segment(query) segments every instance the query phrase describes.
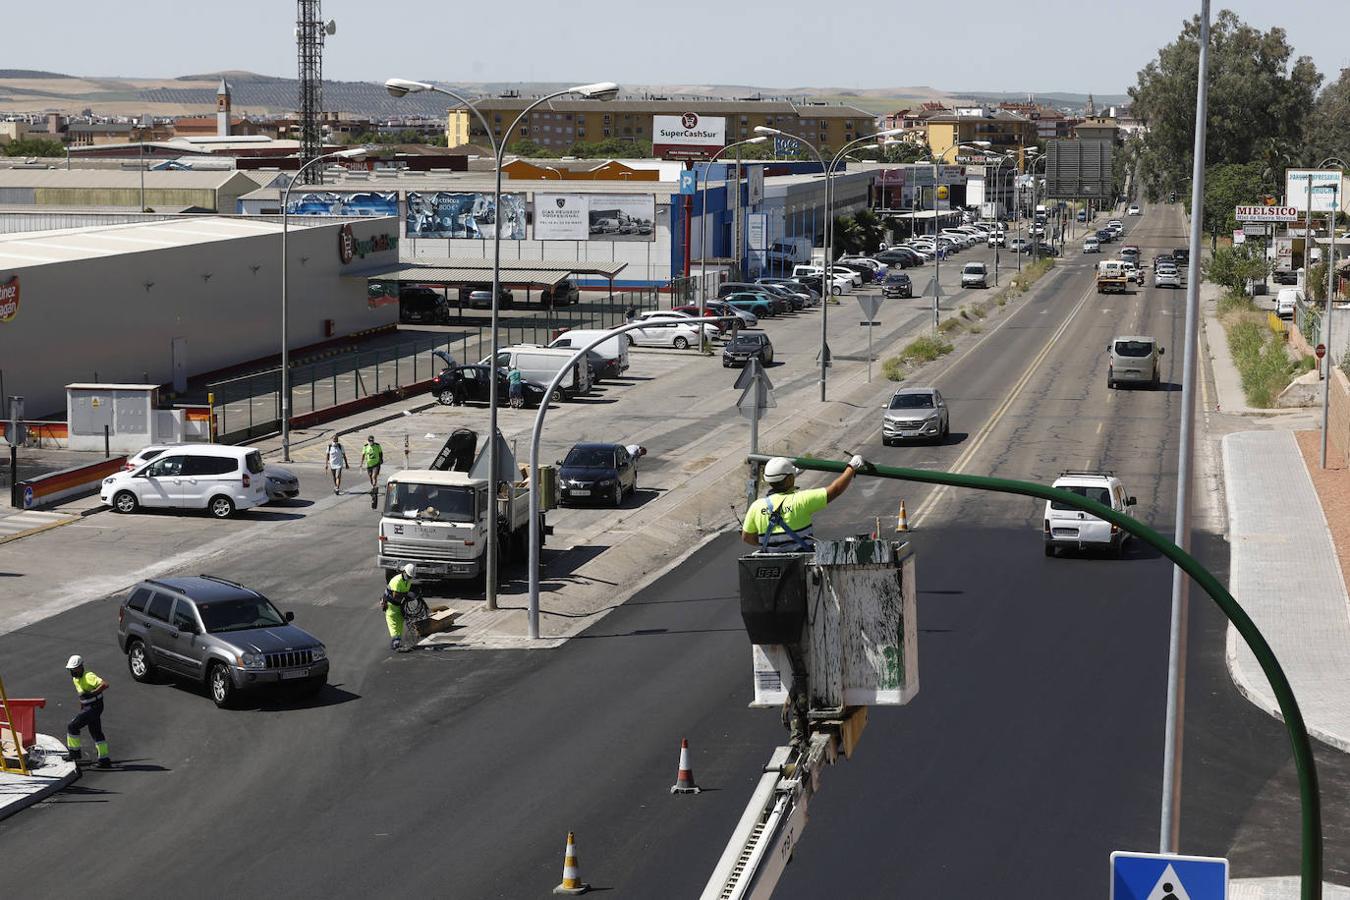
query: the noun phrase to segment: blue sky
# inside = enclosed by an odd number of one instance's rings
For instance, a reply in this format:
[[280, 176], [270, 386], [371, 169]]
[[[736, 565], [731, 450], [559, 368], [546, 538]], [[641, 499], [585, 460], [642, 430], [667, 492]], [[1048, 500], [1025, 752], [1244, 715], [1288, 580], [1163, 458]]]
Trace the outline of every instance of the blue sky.
[[[394, 0], [384, 3], [324, 0], [324, 15], [339, 22], [325, 54], [325, 75], [340, 80], [380, 80], [391, 75], [452, 81], [615, 81], [628, 84], [740, 84], [782, 88], [805, 85], [862, 88], [927, 85], [954, 92], [975, 90], [1121, 92], [1199, 6], [1198, 0], [1041, 0], [1031, 3], [985, 0], [922, 4], [862, 0], [836, 5], [784, 0], [772, 4], [695, 0], [673, 3], [609, 3], [598, 0], [554, 0], [453, 4], [438, 0]], [[77, 0], [77, 16], [69, 5], [14, 3], [4, 10], [5, 54], [0, 67], [45, 69], [83, 75], [166, 77], [236, 68], [283, 76], [295, 75], [294, 3], [283, 0], [235, 0], [228, 4], [191, 4], [190, 16], [181, 0], [139, 0], [131, 5]], [[1236, 0], [1223, 4], [1257, 27], [1285, 26], [1297, 53], [1309, 54], [1331, 81], [1350, 60], [1350, 7], [1344, 4]]]

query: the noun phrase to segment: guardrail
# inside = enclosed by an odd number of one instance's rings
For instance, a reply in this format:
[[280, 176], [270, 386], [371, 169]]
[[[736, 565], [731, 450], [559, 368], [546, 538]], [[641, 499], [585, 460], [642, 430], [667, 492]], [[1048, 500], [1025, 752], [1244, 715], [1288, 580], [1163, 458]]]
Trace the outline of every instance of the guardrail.
[[61, 470], [18, 482], [11, 487], [11, 505], [16, 508], [34, 509], [78, 496], [83, 496], [97, 490], [104, 478], [123, 469], [127, 459], [124, 454], [90, 464]]

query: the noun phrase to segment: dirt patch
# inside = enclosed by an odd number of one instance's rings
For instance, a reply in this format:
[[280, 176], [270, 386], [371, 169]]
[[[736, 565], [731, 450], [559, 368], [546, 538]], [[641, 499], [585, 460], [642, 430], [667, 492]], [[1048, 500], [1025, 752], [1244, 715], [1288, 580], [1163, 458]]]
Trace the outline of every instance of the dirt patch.
[[1350, 585], [1350, 470], [1344, 457], [1333, 444], [1328, 444], [1327, 469], [1320, 469], [1321, 430], [1296, 432], [1295, 436], [1326, 518], [1344, 578]]

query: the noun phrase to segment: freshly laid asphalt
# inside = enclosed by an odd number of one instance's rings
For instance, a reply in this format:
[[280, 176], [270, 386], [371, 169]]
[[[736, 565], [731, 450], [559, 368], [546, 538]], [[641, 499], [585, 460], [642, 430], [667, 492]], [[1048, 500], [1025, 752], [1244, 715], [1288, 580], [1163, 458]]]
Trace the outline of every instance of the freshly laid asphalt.
[[[44, 730], [58, 730], [74, 699], [58, 662], [74, 644], [111, 684], [105, 722], [118, 767], [87, 774], [75, 788], [0, 825], [0, 849], [22, 863], [23, 895], [153, 896], [186, 889], [199, 896], [345, 896], [372, 891], [468, 898], [546, 896], [560, 878], [565, 833], [576, 831], [582, 878], [621, 897], [688, 897], [700, 891], [773, 747], [785, 738], [775, 712], [750, 710], [749, 652], [736, 607], [734, 561], [743, 547], [733, 535], [717, 539], [585, 633], [554, 652], [387, 652], [368, 585], [368, 524], [308, 527], [307, 541], [278, 541], [212, 571], [250, 583], [268, 571], [279, 598], [288, 582], [326, 593], [322, 604], [280, 603], [332, 648], [333, 683], [316, 701], [261, 697], [237, 711], [217, 711], [195, 687], [133, 684], [114, 643], [115, 601], [89, 603], [0, 638], [0, 658], [49, 698]], [[917, 522], [921, 692], [907, 708], [873, 710], [857, 755], [829, 771], [777, 896], [1078, 897], [1103, 895], [1111, 849], [1156, 850], [1170, 569], [1157, 555], [1134, 547], [1125, 559], [1042, 556], [1039, 505], [1024, 498], [989, 498], [862, 482], [818, 520], [818, 533], [866, 531], [904, 495]], [[969, 357], [939, 364], [935, 381], [953, 406], [952, 437], [943, 447], [857, 447], [876, 462], [944, 467], [961, 460], [967, 471], [1048, 481], [1065, 468], [1112, 468], [1139, 499], [1136, 515], [1170, 532], [1179, 390], [1107, 392], [1103, 348], [1114, 333], [1154, 333], [1169, 349], [1163, 374], [1179, 372], [1183, 293], [1143, 289], [1121, 298], [1088, 297], [1091, 263], [1071, 259], [1047, 289], [995, 322]], [[1283, 728], [1239, 698], [1223, 668], [1223, 621], [1203, 597], [1193, 598], [1182, 850], [1231, 857], [1236, 877], [1297, 872], [1297, 801]], [[1321, 754], [1330, 879], [1344, 881], [1350, 861], [1350, 766], [1330, 752]], [[1159, 208], [1131, 224], [1145, 255], [1182, 243], [1179, 214]], [[700, 795], [672, 797], [680, 738], [689, 738]], [[1223, 576], [1228, 555], [1220, 537], [1197, 535], [1200, 558]], [[1070, 314], [1073, 318], [1023, 383], [1022, 376]]]

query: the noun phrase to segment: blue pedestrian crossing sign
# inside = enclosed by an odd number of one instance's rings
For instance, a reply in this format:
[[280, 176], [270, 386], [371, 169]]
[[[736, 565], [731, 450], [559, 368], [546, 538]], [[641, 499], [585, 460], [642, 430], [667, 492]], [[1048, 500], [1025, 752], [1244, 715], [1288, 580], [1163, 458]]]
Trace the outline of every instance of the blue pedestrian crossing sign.
[[1216, 858], [1115, 851], [1110, 856], [1111, 879], [1110, 900], [1228, 900], [1228, 861], [1222, 858]]

